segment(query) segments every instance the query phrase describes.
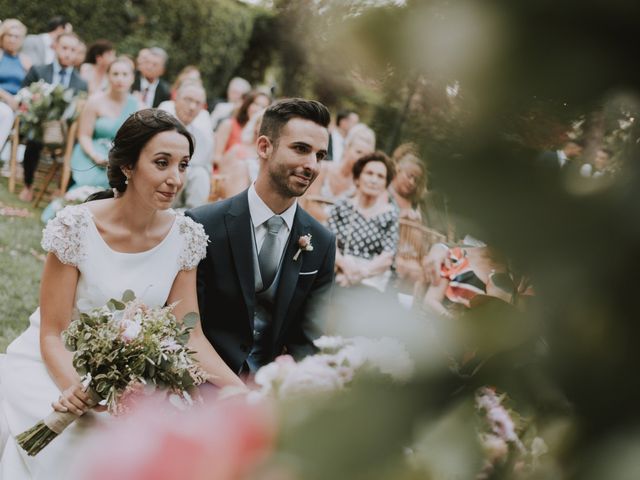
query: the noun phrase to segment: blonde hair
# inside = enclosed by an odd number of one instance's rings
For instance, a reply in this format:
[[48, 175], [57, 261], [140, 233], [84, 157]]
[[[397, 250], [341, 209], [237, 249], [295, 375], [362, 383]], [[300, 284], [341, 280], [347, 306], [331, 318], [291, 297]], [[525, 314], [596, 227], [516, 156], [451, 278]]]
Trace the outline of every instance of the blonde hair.
[[421, 172], [421, 176], [416, 182], [416, 189], [411, 199], [412, 203], [418, 203], [424, 195], [426, 191], [427, 170], [425, 165], [418, 154], [416, 145], [412, 143], [403, 143], [394, 150], [392, 157], [396, 167], [396, 174], [401, 171], [403, 165], [413, 165], [419, 168]]
[[356, 139], [364, 141], [371, 145], [372, 150], [375, 150], [376, 144], [376, 138], [375, 134], [372, 129], [367, 126], [368, 125], [362, 123], [358, 123], [350, 129], [348, 133], [344, 143], [345, 149], [355, 141]]
[[189, 74], [193, 72], [197, 72], [200, 79], [199, 83], [202, 85], [201, 73], [199, 68], [194, 65], [187, 65], [179, 72], [171, 88], [177, 92], [185, 81], [190, 82], [198, 82], [198, 81], [194, 79], [190, 79], [186, 80], [186, 78]]
[[20, 29], [22, 33], [23, 39], [26, 35], [27, 31], [27, 27], [20, 21], [16, 19], [11, 18], [3, 21], [0, 25], [0, 46], [6, 33], [11, 29], [16, 27]]

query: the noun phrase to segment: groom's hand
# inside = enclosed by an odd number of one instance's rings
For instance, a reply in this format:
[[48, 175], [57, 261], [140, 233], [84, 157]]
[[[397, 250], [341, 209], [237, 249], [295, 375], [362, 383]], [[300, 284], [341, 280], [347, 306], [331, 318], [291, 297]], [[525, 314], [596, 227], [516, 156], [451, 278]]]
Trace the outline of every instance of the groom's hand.
[[85, 389], [82, 383], [78, 382], [63, 391], [58, 400], [51, 403], [54, 410], [61, 412], [70, 412], [78, 416], [83, 415], [86, 411], [92, 407], [92, 401]]

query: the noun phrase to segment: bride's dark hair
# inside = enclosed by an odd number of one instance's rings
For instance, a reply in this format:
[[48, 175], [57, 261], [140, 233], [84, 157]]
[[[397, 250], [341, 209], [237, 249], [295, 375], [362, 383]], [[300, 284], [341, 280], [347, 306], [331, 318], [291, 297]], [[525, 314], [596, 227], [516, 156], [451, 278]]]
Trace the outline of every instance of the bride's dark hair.
[[127, 189], [126, 177], [122, 169], [125, 167], [134, 168], [145, 145], [156, 135], [165, 131], [175, 131], [187, 138], [189, 145], [189, 156], [193, 156], [194, 146], [194, 141], [191, 135], [179, 120], [167, 112], [156, 109], [144, 109], [130, 115], [117, 132], [110, 151], [107, 173], [110, 189], [96, 193], [88, 197], [86, 201], [115, 197], [115, 191], [122, 193]]

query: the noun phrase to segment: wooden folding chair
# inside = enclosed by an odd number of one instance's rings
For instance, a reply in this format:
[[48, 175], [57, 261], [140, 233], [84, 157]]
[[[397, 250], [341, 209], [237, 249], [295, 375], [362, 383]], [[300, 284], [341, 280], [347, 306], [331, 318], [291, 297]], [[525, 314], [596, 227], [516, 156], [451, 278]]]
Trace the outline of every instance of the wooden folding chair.
[[[66, 134], [65, 141], [63, 145], [59, 147], [50, 148], [44, 147], [39, 164], [35, 174], [34, 183], [34, 197], [33, 206], [37, 208], [40, 203], [45, 196], [49, 199], [52, 195], [49, 191], [49, 187], [55, 177], [60, 177], [57, 183], [58, 191], [62, 196], [66, 192], [71, 176], [71, 158], [76, 139], [78, 126], [78, 119], [69, 128]], [[51, 163], [47, 165], [43, 160], [42, 156], [49, 154], [51, 158]]]
[[401, 218], [399, 221], [399, 238], [397, 256], [404, 259], [412, 259], [420, 261], [428, 252], [430, 247], [435, 243], [442, 242], [446, 242], [446, 236], [434, 230], [428, 228], [416, 221]]
[[18, 146], [20, 141], [19, 136], [19, 132], [20, 118], [16, 115], [14, 122], [9, 138], [11, 143], [11, 152], [9, 164], [10, 165], [9, 188], [10, 193], [15, 193], [16, 182], [17, 172], [17, 160]]

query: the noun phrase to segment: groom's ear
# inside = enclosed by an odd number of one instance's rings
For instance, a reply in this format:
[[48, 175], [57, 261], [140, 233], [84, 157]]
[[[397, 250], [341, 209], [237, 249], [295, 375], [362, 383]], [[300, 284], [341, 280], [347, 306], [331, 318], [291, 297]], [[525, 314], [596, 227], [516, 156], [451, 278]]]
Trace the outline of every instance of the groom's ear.
[[263, 161], [268, 160], [271, 156], [273, 152], [273, 145], [270, 139], [266, 135], [262, 135], [257, 138], [256, 144], [258, 157]]

